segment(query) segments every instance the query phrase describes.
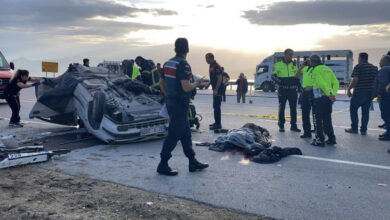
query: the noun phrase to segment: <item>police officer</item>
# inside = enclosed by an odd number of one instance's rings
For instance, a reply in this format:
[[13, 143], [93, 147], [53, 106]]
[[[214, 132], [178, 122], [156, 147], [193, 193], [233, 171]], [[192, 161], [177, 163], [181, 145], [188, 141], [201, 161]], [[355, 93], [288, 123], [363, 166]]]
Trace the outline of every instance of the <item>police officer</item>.
[[279, 115], [278, 113], [279, 120], [278, 124], [280, 132], [284, 132], [285, 114], [285, 110], [286, 102], [289, 101], [291, 120], [291, 125], [290, 130], [293, 131], [298, 132], [302, 131], [297, 127], [297, 102], [298, 96], [299, 80], [296, 78], [297, 66], [292, 60], [294, 53], [292, 49], [286, 49], [284, 52], [284, 56], [282, 60], [274, 64], [274, 68], [272, 77], [276, 84], [278, 84]]
[[195, 158], [195, 153], [192, 148], [192, 144], [189, 120], [188, 119], [189, 104], [192, 91], [203, 82], [203, 78], [194, 83], [189, 82], [192, 77], [192, 73], [190, 65], [186, 62], [186, 57], [189, 51], [188, 42], [186, 38], [178, 38], [175, 42], [175, 48], [176, 56], [171, 59], [164, 64], [160, 82], [161, 89], [166, 96], [166, 105], [170, 121], [168, 131], [168, 135], [164, 142], [160, 156], [161, 156], [161, 160], [157, 168], [157, 173], [164, 175], [173, 176], [178, 174], [177, 170], [171, 169], [168, 164], [172, 152], [176, 146], [177, 142], [180, 140], [185, 154], [189, 160], [189, 171], [193, 172], [197, 170], [201, 170], [207, 168], [208, 164], [199, 163]]
[[311, 145], [318, 146], [325, 146], [324, 138], [325, 140], [324, 133], [329, 137], [325, 144], [332, 145], [336, 144], [336, 140], [333, 129], [331, 116], [332, 110], [332, 104], [336, 101], [335, 97], [339, 88], [339, 83], [334, 73], [330, 68], [325, 65], [321, 64], [321, 58], [317, 55], [312, 55], [310, 58], [310, 64], [313, 69], [312, 71], [313, 83], [313, 111], [316, 134], [316, 136]]
[[312, 72], [313, 68], [310, 65], [310, 59], [306, 59], [302, 64], [298, 70], [296, 76], [298, 78], [302, 77], [302, 89], [303, 89], [301, 97], [302, 119], [304, 133], [299, 137], [304, 138], [311, 138], [311, 129], [310, 114], [312, 106], [313, 96], [313, 81]]
[[210, 130], [218, 130], [222, 128], [221, 119], [221, 107], [223, 88], [222, 90], [223, 85], [222, 78], [222, 68], [219, 64], [215, 59], [213, 54], [208, 52], [205, 56], [206, 61], [209, 66], [209, 71], [210, 83], [212, 87], [213, 91], [213, 101], [214, 117], [215, 123], [211, 124], [210, 126]]

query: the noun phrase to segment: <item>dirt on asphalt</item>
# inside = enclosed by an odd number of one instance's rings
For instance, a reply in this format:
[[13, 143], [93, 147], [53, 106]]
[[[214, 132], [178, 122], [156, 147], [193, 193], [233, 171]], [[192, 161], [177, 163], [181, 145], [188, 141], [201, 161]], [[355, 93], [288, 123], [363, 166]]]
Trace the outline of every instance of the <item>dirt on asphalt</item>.
[[33, 165], [21, 167], [0, 170], [0, 219], [108, 219], [216, 219], [269, 219], [264, 217], [247, 215], [232, 210], [216, 208], [211, 206], [195, 202], [123, 186], [117, 184], [70, 176], [54, 171], [45, 170]]

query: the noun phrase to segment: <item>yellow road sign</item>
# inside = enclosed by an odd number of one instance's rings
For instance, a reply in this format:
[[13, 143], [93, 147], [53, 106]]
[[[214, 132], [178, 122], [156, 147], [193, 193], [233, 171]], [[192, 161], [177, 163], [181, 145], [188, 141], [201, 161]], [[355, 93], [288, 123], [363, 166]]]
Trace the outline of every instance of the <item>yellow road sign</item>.
[[58, 63], [56, 62], [50, 62], [42, 61], [42, 72], [48, 72], [57, 73], [58, 71]]

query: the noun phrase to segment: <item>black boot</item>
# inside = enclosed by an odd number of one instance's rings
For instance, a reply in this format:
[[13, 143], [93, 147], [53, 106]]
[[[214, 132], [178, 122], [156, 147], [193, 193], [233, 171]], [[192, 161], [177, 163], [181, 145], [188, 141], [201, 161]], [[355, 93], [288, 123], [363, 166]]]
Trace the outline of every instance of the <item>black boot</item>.
[[298, 125], [292, 125], [290, 129], [292, 131], [297, 132], [301, 132], [300, 128], [299, 130], [297, 126]]
[[173, 176], [177, 175], [178, 173], [178, 171], [177, 170], [173, 170], [169, 167], [168, 162], [169, 161], [165, 161], [161, 160], [157, 168], [157, 172], [162, 175]]
[[210, 165], [201, 163], [194, 158], [195, 159], [190, 159], [189, 162], [189, 172], [195, 172], [195, 171], [204, 169], [208, 167]]

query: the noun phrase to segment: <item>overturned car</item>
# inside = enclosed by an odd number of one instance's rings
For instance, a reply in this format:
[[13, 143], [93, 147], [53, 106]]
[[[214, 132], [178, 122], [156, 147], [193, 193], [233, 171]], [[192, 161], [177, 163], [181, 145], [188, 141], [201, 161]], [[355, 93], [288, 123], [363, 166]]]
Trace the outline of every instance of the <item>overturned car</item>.
[[77, 64], [71, 64], [66, 72], [62, 75], [53, 79], [44, 79], [42, 83], [36, 88], [37, 101], [30, 112], [30, 117], [35, 117], [48, 122], [66, 125], [78, 125], [83, 126], [92, 134], [104, 142], [109, 143], [135, 142], [161, 138], [167, 135], [167, 127], [168, 121], [159, 115], [162, 105], [163, 97], [160, 92], [152, 89], [140, 82], [129, 78], [123, 74], [115, 73], [110, 72], [108, 69], [100, 67], [87, 67]]

